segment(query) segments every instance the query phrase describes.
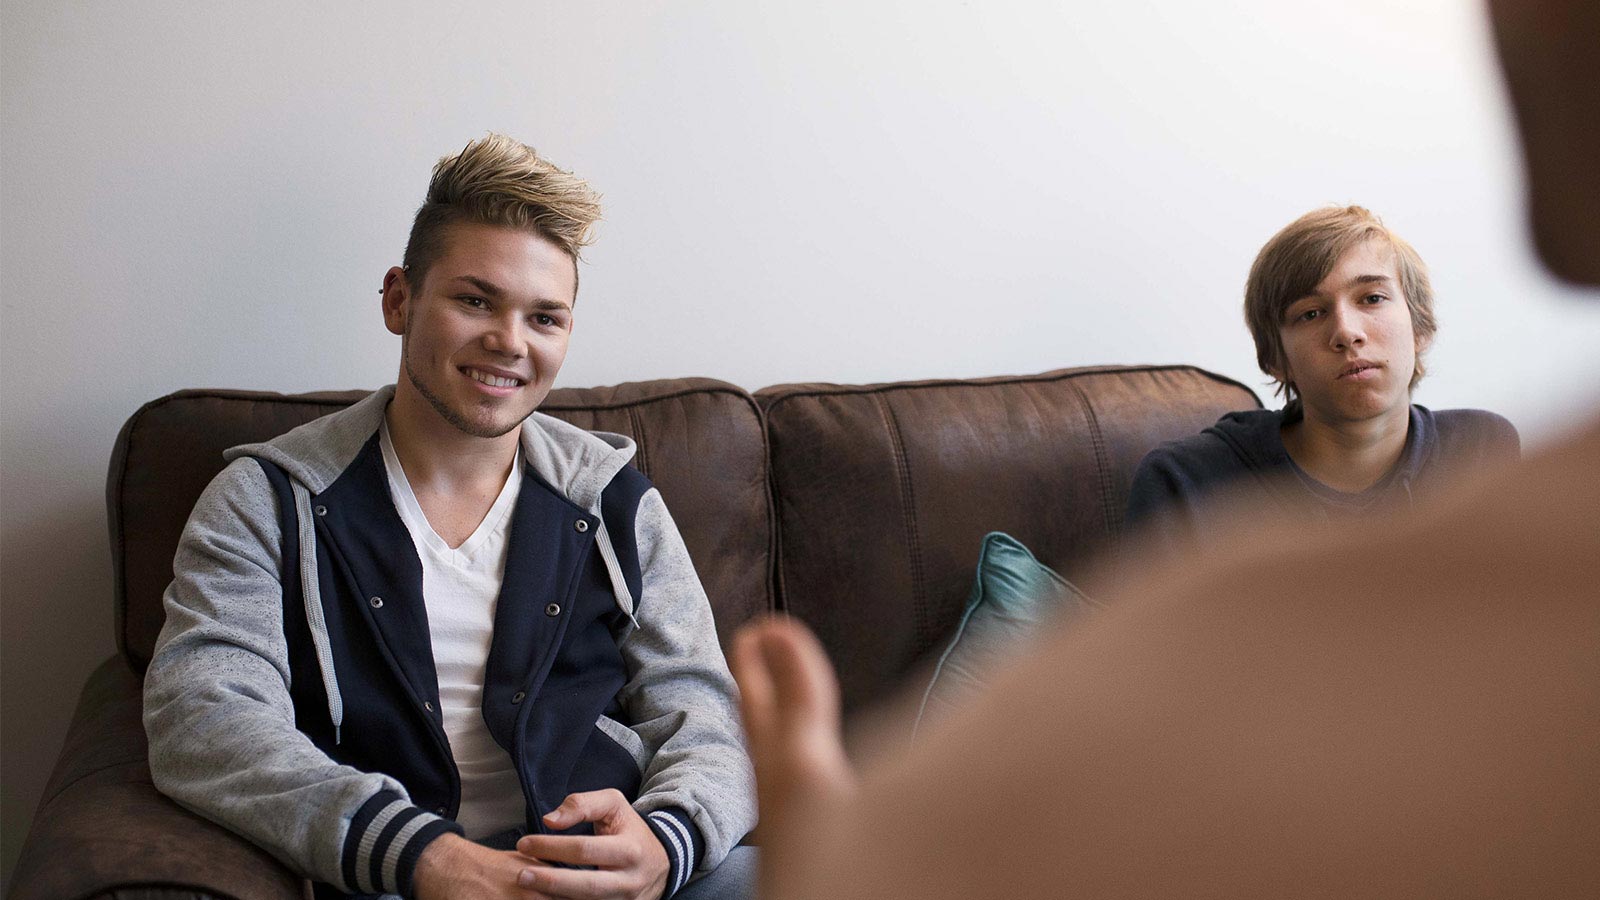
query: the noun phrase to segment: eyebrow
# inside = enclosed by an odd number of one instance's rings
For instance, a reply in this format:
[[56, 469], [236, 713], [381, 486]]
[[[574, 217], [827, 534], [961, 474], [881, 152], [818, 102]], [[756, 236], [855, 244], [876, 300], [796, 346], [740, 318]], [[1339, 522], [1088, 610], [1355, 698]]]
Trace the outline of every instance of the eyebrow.
[[[1346, 282], [1346, 286], [1369, 284], [1392, 284], [1393, 280], [1389, 276], [1381, 274], [1364, 274], [1353, 277]], [[1285, 312], [1294, 305], [1309, 299], [1317, 299], [1323, 297], [1323, 293], [1313, 290], [1291, 301], [1284, 306]]]
[[[492, 297], [497, 298], [504, 296], [506, 292], [493, 282], [471, 275], [457, 275], [454, 280], [467, 282], [480, 291]], [[571, 310], [571, 305], [558, 301], [545, 298], [541, 298], [534, 301], [533, 305], [536, 309], [545, 310]]]

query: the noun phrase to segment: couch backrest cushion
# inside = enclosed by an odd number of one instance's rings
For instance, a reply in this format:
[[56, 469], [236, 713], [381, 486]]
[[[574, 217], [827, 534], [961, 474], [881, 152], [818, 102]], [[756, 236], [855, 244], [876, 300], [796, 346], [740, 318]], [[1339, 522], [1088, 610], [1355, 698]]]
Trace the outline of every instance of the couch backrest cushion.
[[779, 536], [778, 604], [816, 630], [838, 666], [845, 709], [852, 712], [881, 697], [954, 628], [969, 590], [984, 534], [1005, 531], [1031, 548], [1040, 560], [1071, 580], [1118, 536], [1132, 473], [1143, 455], [1160, 442], [1199, 431], [1227, 411], [1260, 407], [1254, 392], [1236, 382], [1187, 366], [1071, 368], [1032, 376], [869, 385], [794, 384], [761, 389], [755, 396], [766, 412]]
[[[760, 411], [748, 393], [734, 386], [707, 379], [673, 379], [585, 389], [554, 389], [540, 410], [585, 428], [627, 434], [640, 444], [634, 464], [657, 485], [675, 518], [710, 597], [724, 643], [738, 625], [773, 605], [772, 569], [773, 525], [768, 490], [767, 455]], [[224, 464], [222, 452], [231, 446], [270, 438], [346, 406], [365, 395], [363, 391], [290, 395], [226, 390], [185, 390], [148, 403], [128, 420], [117, 439], [108, 476], [107, 501], [114, 574], [119, 648], [137, 671], [144, 671], [163, 620], [161, 597], [172, 576], [172, 561], [181, 530], [198, 496]]]

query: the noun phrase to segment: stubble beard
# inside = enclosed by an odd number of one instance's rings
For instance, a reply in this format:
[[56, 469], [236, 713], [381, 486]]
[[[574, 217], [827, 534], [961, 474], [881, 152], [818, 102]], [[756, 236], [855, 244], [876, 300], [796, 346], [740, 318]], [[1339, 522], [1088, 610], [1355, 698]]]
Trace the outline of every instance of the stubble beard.
[[427, 400], [438, 415], [455, 428], [472, 437], [490, 439], [500, 437], [521, 426], [526, 416], [502, 427], [497, 424], [486, 425], [470, 420], [453, 408], [441, 397], [431, 389], [412, 367], [406, 347], [402, 347], [402, 353], [405, 372], [408, 380], [421, 396]]

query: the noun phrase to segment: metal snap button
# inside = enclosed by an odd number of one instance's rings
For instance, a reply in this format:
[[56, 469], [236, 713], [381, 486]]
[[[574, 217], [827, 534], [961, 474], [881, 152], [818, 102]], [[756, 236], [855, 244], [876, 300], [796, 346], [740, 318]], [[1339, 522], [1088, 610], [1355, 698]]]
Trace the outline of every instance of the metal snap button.
[[439, 806], [434, 809], [435, 814], [441, 816], [445, 816], [447, 813], [447, 808], [443, 806]]
[[552, 602], [545, 607], [545, 612], [547, 616], [552, 617], [558, 616], [561, 612], [561, 608], [559, 604]]
[[424, 706], [427, 711], [432, 712], [434, 708], [431, 701], [425, 701]]
[[382, 608], [384, 602], [381, 597], [374, 596], [369, 599], [369, 604], [372, 608], [377, 609]]
[[511, 700], [513, 704], [519, 704], [526, 696], [525, 692], [519, 691], [512, 696]]
[[589, 529], [589, 524], [586, 520], [580, 519], [575, 522], [574, 525], [575, 530], [580, 533], [586, 533]]
[[314, 508], [314, 513], [318, 516], [325, 516], [327, 513], [327, 506], [318, 504]]

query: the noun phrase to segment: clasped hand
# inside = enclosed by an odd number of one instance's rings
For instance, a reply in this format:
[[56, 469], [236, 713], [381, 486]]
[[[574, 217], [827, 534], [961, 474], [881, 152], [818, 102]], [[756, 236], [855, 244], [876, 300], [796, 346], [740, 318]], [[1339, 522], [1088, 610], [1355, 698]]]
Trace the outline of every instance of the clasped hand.
[[[497, 851], [448, 834], [429, 845], [417, 863], [415, 884], [418, 900], [447, 900], [451, 898], [513, 898], [525, 900], [656, 900], [664, 893], [669, 866], [665, 851], [653, 832], [618, 790], [608, 790], [570, 794], [559, 807], [542, 818], [546, 827], [565, 830], [586, 822], [594, 824], [594, 835], [527, 835], [519, 840], [516, 851]], [[563, 868], [549, 864], [556, 863], [593, 868]]]

